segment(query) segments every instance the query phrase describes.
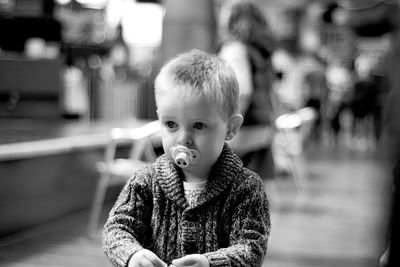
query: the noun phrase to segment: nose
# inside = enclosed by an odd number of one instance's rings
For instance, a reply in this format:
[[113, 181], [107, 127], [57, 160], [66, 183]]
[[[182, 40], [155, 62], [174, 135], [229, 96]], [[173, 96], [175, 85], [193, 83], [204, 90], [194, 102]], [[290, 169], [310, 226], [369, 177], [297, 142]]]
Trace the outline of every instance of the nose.
[[178, 143], [180, 145], [187, 146], [191, 146], [193, 143], [193, 141], [190, 130], [185, 129], [181, 129], [180, 134], [179, 132]]

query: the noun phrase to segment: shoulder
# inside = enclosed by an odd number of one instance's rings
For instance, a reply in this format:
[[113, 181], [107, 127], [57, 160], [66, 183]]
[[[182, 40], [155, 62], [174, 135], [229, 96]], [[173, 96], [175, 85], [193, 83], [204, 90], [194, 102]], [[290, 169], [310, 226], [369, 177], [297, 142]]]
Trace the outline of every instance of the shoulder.
[[153, 186], [153, 185], [157, 179], [160, 175], [160, 171], [161, 171], [166, 168], [160, 168], [160, 166], [164, 164], [165, 160], [166, 160], [165, 157], [161, 156], [154, 163], [141, 167], [135, 171], [128, 181], [128, 185], [133, 188], [140, 188], [145, 189], [152, 190]]
[[144, 199], [150, 199], [152, 195], [152, 188], [153, 180], [154, 174], [153, 176], [152, 166], [145, 166], [140, 168], [132, 174], [133, 175], [129, 178], [122, 191], [122, 194], [128, 196], [136, 195], [139, 196]]
[[245, 51], [247, 49], [245, 44], [243, 42], [236, 40], [231, 40], [226, 42], [222, 45], [221, 50], [224, 49], [235, 49], [239, 51]]
[[238, 56], [242, 55], [247, 55], [247, 49], [246, 45], [242, 42], [238, 41], [228, 41], [222, 45], [221, 48], [219, 55], [223, 57], [230, 56], [234, 55]]
[[255, 172], [245, 167], [242, 167], [236, 178], [236, 179], [233, 180], [233, 189], [239, 193], [243, 193], [245, 194], [254, 192], [259, 191], [263, 191], [264, 193], [264, 189], [263, 182], [260, 176]]
[[129, 181], [129, 182], [133, 184], [146, 185], [153, 185], [159, 183], [166, 178], [178, 176], [176, 169], [173, 164], [164, 153], [163, 155], [159, 156], [154, 163], [144, 166], [138, 169], [132, 176]]

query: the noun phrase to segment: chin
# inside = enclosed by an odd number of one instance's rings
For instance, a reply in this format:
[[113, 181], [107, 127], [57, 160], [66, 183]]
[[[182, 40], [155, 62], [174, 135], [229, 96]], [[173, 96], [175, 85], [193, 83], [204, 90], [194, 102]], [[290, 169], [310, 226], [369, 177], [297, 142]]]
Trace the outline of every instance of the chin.
[[191, 165], [186, 168], [182, 169], [184, 171], [192, 174], [198, 176], [204, 176], [204, 173], [208, 173], [205, 175], [209, 176], [208, 175], [211, 169], [211, 167], [209, 167], [202, 165], [197, 164], [195, 165]]

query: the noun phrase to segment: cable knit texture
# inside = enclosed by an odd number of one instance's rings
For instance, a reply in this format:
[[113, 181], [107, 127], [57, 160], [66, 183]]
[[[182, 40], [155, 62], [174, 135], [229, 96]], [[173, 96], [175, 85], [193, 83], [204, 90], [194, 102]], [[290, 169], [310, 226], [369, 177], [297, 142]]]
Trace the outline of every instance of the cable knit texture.
[[267, 249], [267, 243], [270, 232], [270, 222], [268, 202], [261, 179], [257, 174], [243, 167], [240, 160], [225, 143], [222, 153], [211, 171], [205, 190], [194, 206], [189, 206], [184, 194], [181, 170], [177, 167], [164, 155], [160, 156], [154, 164], [143, 168], [136, 172], [124, 187], [110, 213], [103, 232], [103, 248], [106, 254], [115, 266], [127, 266], [130, 258], [134, 253], [143, 248], [149, 249], [158, 255], [162, 260], [168, 264], [173, 260], [189, 254], [202, 254], [208, 258], [211, 266], [261, 266]]

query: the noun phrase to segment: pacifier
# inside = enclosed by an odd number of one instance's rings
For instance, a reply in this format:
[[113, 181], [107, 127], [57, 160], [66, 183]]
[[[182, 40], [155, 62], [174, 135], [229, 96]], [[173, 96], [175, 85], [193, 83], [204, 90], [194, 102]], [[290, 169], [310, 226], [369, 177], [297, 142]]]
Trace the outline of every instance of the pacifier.
[[175, 146], [177, 147], [172, 147], [170, 150], [173, 160], [177, 166], [178, 165], [181, 168], [185, 168], [191, 165], [198, 163], [198, 162], [200, 158], [200, 154], [197, 150], [186, 148], [188, 147], [182, 146]]

